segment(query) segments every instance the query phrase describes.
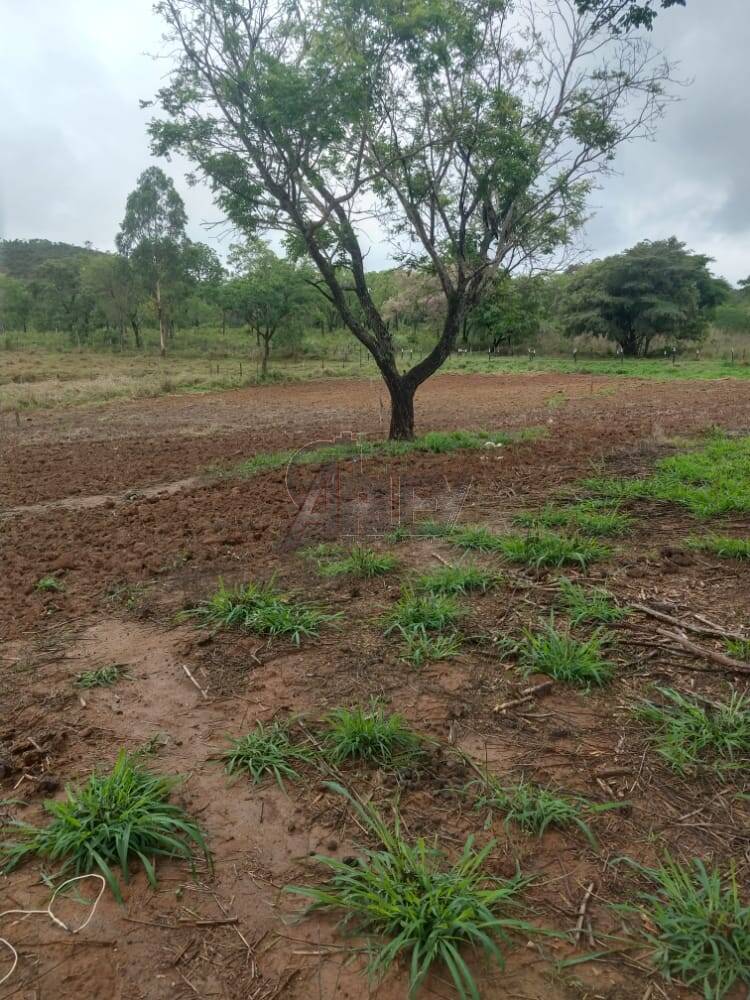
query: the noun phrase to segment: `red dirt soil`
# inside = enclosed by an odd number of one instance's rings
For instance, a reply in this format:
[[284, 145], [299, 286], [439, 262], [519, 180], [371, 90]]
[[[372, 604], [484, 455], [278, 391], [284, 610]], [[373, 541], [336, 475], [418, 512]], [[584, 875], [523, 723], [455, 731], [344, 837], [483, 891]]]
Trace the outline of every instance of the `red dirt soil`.
[[[633, 897], [634, 875], [607, 860], [626, 855], [652, 864], [658, 842], [686, 855], [736, 861], [744, 884], [748, 868], [747, 810], [710, 781], [678, 780], [651, 754], [625, 706], [657, 680], [720, 698], [729, 676], [658, 647], [657, 623], [640, 619], [619, 629], [618, 680], [601, 695], [556, 689], [538, 702], [499, 714], [492, 710], [528, 684], [486, 644], [467, 644], [459, 659], [415, 669], [401, 661], [396, 641], [384, 639], [377, 618], [393, 603], [406, 574], [456, 557], [447, 546], [426, 540], [393, 547], [403, 571], [374, 581], [326, 580], [287, 542], [296, 514], [281, 470], [245, 479], [208, 477], [206, 468], [355, 431], [377, 436], [387, 421], [379, 384], [334, 381], [35, 413], [18, 428], [6, 423], [2, 444], [0, 534], [0, 840], [4, 815], [39, 822], [42, 800], [99, 766], [110, 767], [121, 745], [132, 750], [152, 740], [151, 767], [189, 777], [176, 795], [208, 832], [216, 871], [161, 861], [156, 892], [138, 874], [127, 889], [124, 909], [107, 894], [87, 930], [73, 938], [41, 916], [0, 928], [20, 953], [19, 967], [0, 997], [156, 1000], [191, 997], [404, 1000], [407, 977], [399, 966], [376, 991], [332, 917], [287, 923], [300, 904], [279, 888], [321, 879], [310, 854], [354, 855], [363, 838], [341, 801], [313, 773], [285, 790], [227, 781], [216, 758], [228, 734], [241, 735], [259, 721], [301, 713], [312, 726], [334, 706], [363, 704], [376, 696], [442, 745], [423, 772], [401, 780], [400, 807], [408, 836], [435, 836], [453, 854], [469, 833], [499, 838], [489, 863], [494, 874], [510, 876], [517, 864], [537, 878], [526, 897], [540, 926], [570, 931], [587, 884], [595, 884], [583, 946], [539, 937], [514, 942], [505, 972], [472, 958], [483, 998], [642, 1000], [643, 995], [693, 996], [654, 978], [643, 947], [621, 951], [606, 960], [557, 969], [554, 961], [608, 948], [623, 928], [608, 904]], [[536, 506], [601, 465], [616, 474], [642, 474], [672, 439], [718, 426], [735, 431], [750, 428], [750, 384], [739, 382], [666, 384], [574, 376], [455, 376], [432, 379], [418, 395], [418, 429], [544, 427], [545, 437], [499, 450], [422, 456], [371, 464], [383, 483], [396, 472], [425, 495], [443, 483], [469, 488], [461, 518], [507, 528], [511, 511]], [[623, 600], [644, 600], [682, 617], [693, 611], [730, 629], [750, 620], [748, 569], [681, 552], [679, 544], [697, 525], [677, 510], [635, 509], [640, 525], [619, 548], [617, 558], [591, 570], [587, 579], [602, 580]], [[598, 854], [576, 832], [529, 839], [475, 812], [457, 790], [473, 773], [449, 751], [452, 744], [501, 775], [522, 774], [598, 799], [623, 798], [632, 804], [597, 820]], [[220, 576], [232, 582], [275, 574], [280, 584], [343, 615], [343, 623], [299, 648], [234, 634], [207, 635], [174, 621], [174, 612], [209, 594]], [[505, 588], [472, 601], [464, 632], [510, 634], [550, 613], [554, 596], [547, 575], [512, 571]], [[0, 880], [1, 907], [40, 908], [49, 896], [34, 862]], [[345, 769], [345, 779], [385, 811], [394, 789], [392, 774]], [[112, 688], [80, 692], [73, 684], [78, 673], [111, 663], [127, 664], [129, 677]], [[423, 996], [452, 997], [442, 970], [428, 982]], [[41, 594], [34, 584], [54, 573], [65, 589]], [[299, 472], [301, 487], [316, 482], [314, 469]], [[728, 530], [747, 533], [747, 524], [734, 518]], [[3, 806], [3, 799], [21, 799], [25, 807]]]

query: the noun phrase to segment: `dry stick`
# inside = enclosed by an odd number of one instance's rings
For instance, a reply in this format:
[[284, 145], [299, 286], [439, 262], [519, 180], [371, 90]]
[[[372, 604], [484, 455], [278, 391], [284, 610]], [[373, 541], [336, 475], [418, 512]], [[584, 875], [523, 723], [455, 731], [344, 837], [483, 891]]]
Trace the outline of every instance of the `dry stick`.
[[522, 691], [521, 696], [496, 705], [493, 710], [495, 712], [501, 712], [509, 708], [531, 701], [536, 696], [546, 692], [552, 689], [554, 685], [554, 681], [550, 680], [526, 689]]
[[583, 935], [584, 927], [584, 923], [589, 902], [594, 891], [595, 885], [593, 882], [588, 885], [578, 910], [578, 917], [575, 929], [575, 941], [579, 944]]
[[202, 688], [186, 665], [182, 663], [182, 668], [190, 680], [199, 691], [202, 695], [204, 699], [208, 699], [208, 695], [207, 691]]
[[690, 623], [682, 621], [665, 613], [639, 603], [633, 603], [628, 606], [658, 620], [677, 627], [677, 628], [690, 631], [699, 634], [707, 635], [720, 638], [730, 638], [743, 639], [742, 635], [736, 632], [721, 629], [717, 627], [710, 627], [696, 626]]
[[706, 659], [716, 663], [734, 672], [746, 674], [750, 674], [750, 664], [741, 662], [725, 655], [694, 643], [682, 632], [677, 631], [673, 633], [660, 628], [660, 634], [679, 644], [683, 648], [697, 657]]

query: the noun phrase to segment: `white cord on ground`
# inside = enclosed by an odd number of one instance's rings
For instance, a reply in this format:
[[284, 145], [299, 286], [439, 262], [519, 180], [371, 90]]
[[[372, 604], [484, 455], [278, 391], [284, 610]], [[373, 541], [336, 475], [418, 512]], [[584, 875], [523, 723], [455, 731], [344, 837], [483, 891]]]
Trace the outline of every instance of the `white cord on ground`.
[[[106, 888], [106, 882], [103, 876], [96, 874], [88, 874], [68, 879], [59, 885], [55, 890], [46, 909], [34, 910], [13, 909], [0, 912], [0, 918], [10, 915], [19, 915], [25, 917], [36, 915], [46, 915], [57, 925], [71, 934], [76, 934], [83, 930], [90, 922]], [[101, 884], [98, 894], [85, 921], [79, 927], [72, 929], [51, 911], [56, 898], [64, 888], [76, 882], [91, 878], [98, 879]], [[16, 970], [19, 961], [18, 953], [12, 944], [5, 938], [0, 938], [0, 944], [10, 951], [12, 958], [11, 969], [0, 978], [0, 986], [8, 981]]]

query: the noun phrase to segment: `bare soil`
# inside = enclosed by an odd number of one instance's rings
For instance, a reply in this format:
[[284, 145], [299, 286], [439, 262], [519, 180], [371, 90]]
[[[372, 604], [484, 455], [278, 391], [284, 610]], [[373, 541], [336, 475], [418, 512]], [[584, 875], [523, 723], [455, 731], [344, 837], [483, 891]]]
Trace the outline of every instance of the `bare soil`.
[[[604, 691], [586, 695], [558, 684], [540, 699], [495, 712], [529, 683], [486, 640], [487, 634], [511, 635], [550, 616], [554, 575], [509, 569], [507, 586], [467, 603], [466, 635], [475, 636], [456, 660], [414, 669], [377, 622], [409, 574], [458, 557], [437, 541], [373, 542], [399, 554], [401, 571], [371, 582], [321, 578], [300, 548], [330, 534], [331, 522], [305, 531], [281, 470], [245, 479], [215, 474], [258, 452], [297, 447], [354, 432], [377, 437], [387, 425], [386, 401], [377, 383], [333, 381], [116, 404], [4, 417], [0, 499], [0, 819], [42, 820], [42, 801], [113, 761], [119, 748], [150, 747], [153, 768], [187, 776], [176, 797], [199, 819], [214, 851], [214, 871], [161, 861], [156, 892], [137, 873], [127, 888], [124, 908], [106, 894], [88, 928], [72, 937], [44, 917], [0, 919], [0, 936], [13, 941], [21, 961], [0, 997], [159, 1000], [163, 998], [406, 998], [408, 977], [397, 967], [380, 987], [367, 984], [364, 956], [329, 917], [293, 921], [301, 904], [282, 887], [321, 879], [312, 854], [353, 855], [363, 836], [340, 800], [314, 771], [285, 791], [227, 779], [216, 757], [230, 735], [241, 735], [261, 720], [300, 714], [312, 728], [334, 706], [362, 704], [377, 696], [439, 744], [426, 767], [407, 777], [345, 768], [344, 780], [386, 811], [396, 790], [408, 836], [436, 836], [451, 855], [470, 833], [498, 839], [489, 866], [507, 876], [519, 866], [536, 880], [525, 896], [538, 926], [570, 932], [587, 885], [595, 883], [581, 945], [542, 936], [515, 942], [503, 971], [472, 959], [483, 997], [628, 1000], [695, 995], [653, 976], [645, 949], [633, 944], [611, 904], [632, 898], [639, 880], [617, 857], [653, 863], [665, 847], [680, 856], [735, 863], [746, 887], [750, 862], [749, 805], [709, 776], [678, 779], [653, 755], [627, 706], [661, 682], [714, 699], [748, 681], [666, 645], [657, 621], [639, 614], [617, 627], [617, 680]], [[418, 396], [419, 429], [543, 427], [545, 436], [512, 447], [373, 462], [368, 472], [386, 505], [396, 479], [421, 498], [465, 490], [460, 519], [505, 529], [513, 512], [538, 506], [595, 469], [626, 475], [644, 473], [680, 439], [717, 426], [736, 432], [750, 429], [750, 385], [734, 381], [666, 384], [576, 376], [486, 377], [454, 375], [433, 379]], [[677, 508], [631, 505], [638, 526], [608, 561], [579, 576], [701, 627], [698, 615], [730, 631], [750, 622], [748, 568], [683, 550], [685, 536], [708, 529]], [[474, 773], [451, 752], [455, 746], [503, 777], [519, 774], [603, 801], [619, 799], [630, 804], [595, 820], [598, 853], [576, 832], [531, 839], [475, 812], [459, 790]], [[175, 620], [176, 612], [210, 593], [218, 580], [269, 579], [342, 615], [340, 624], [300, 647], [232, 633], [207, 634]], [[50, 894], [35, 863], [0, 878], [0, 909], [44, 906]], [[128, 677], [109, 689], [79, 690], [76, 675], [111, 663], [126, 664]], [[423, 995], [450, 998], [451, 989], [438, 971]], [[316, 468], [297, 470], [299, 491], [320, 483]], [[566, 968], [555, 964], [589, 951], [610, 953]], [[39, 593], [36, 582], [52, 573], [65, 589]], [[749, 524], [730, 518], [721, 530], [749, 534]], [[702, 636], [696, 640], [718, 651], [722, 644]]]

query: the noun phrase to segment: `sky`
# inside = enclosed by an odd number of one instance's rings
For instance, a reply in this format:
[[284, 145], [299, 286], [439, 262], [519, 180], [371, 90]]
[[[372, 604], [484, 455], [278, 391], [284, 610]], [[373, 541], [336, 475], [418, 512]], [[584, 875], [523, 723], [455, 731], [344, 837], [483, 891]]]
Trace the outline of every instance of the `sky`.
[[[152, 0], [0, 0], [0, 238], [41, 238], [112, 250], [126, 202], [140, 172], [151, 163], [146, 127], [149, 113], [140, 109], [138, 100], [152, 97], [167, 70], [158, 18], [152, 13]], [[687, 9], [677, 8], [660, 14], [651, 41], [679, 64], [678, 75], [692, 82], [679, 91], [680, 101], [670, 106], [654, 141], [640, 141], [623, 148], [615, 163], [616, 171], [589, 200], [593, 214], [579, 243], [589, 258], [618, 252], [641, 240], [676, 236], [692, 249], [715, 258], [714, 271], [734, 282], [750, 274], [750, 114], [748, 110], [750, 75], [746, 41], [750, 34], [750, 4], [745, 0], [688, 0]], [[190, 218], [189, 235], [225, 251], [231, 237], [205, 187], [189, 188], [183, 177], [189, 166], [181, 161], [162, 163], [185, 200]], [[374, 245], [368, 261], [375, 268], [389, 264], [387, 245]]]

